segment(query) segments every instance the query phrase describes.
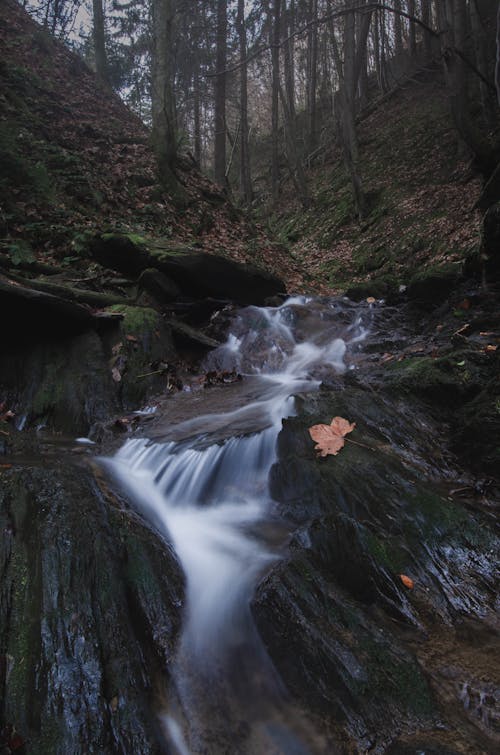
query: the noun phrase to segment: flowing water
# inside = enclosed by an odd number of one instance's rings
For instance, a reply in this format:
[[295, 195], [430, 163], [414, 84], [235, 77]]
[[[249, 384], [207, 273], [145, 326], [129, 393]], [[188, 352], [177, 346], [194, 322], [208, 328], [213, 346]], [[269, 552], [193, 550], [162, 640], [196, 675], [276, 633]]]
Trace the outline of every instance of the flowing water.
[[268, 488], [269, 471], [276, 459], [275, 448], [283, 417], [294, 415], [294, 395], [316, 390], [322, 381], [353, 367], [350, 361], [368, 332], [369, 307], [357, 308], [340, 301], [318, 301], [296, 296], [277, 308], [247, 307], [232, 321], [226, 343], [210, 354], [206, 370], [235, 370], [244, 376], [240, 384], [222, 389], [223, 401], [207, 412], [210, 391], [206, 391], [205, 409], [198, 416], [170, 425], [167, 415], [161, 439], [130, 439], [113, 458], [104, 461], [133, 503], [175, 550], [186, 576], [186, 595], [183, 627], [173, 667], [171, 688], [166, 692], [164, 727], [172, 748], [180, 753], [305, 753], [314, 748], [306, 726], [288, 702], [286, 693], [258, 635], [250, 614], [250, 603], [256, 584], [278, 558], [287, 536], [286, 524], [278, 518]]

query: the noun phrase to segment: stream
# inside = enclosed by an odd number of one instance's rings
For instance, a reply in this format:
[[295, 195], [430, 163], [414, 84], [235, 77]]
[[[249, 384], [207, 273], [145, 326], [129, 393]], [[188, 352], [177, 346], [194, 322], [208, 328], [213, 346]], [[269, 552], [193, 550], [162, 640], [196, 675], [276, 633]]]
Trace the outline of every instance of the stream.
[[[44, 755], [346, 755], [369, 752], [373, 755], [489, 755], [500, 747], [498, 585], [499, 539], [495, 523], [498, 488], [494, 478], [477, 477], [455, 451], [453, 415], [481, 398], [491, 359], [474, 335], [458, 353], [449, 347], [457, 325], [429, 315], [425, 331], [410, 307], [297, 296], [277, 306], [223, 310], [213, 318], [209, 332], [223, 344], [206, 354], [199, 374], [186, 378], [183, 390], [165, 391], [150, 405], [116, 422], [117, 404], [109, 400], [109, 355], [125, 340], [129, 359], [142, 348], [116, 329], [105, 350], [96, 334], [83, 334], [72, 346], [71, 364], [82, 365], [81, 353], [88, 353], [89, 381], [79, 381], [69, 369], [61, 386], [78, 409], [81, 397], [100, 410], [90, 430], [64, 430], [82, 426], [66, 415], [59, 431], [46, 425], [2, 435], [6, 451], [0, 466], [0, 704], [3, 744], [23, 740], [29, 753]], [[338, 455], [318, 459], [308, 428], [338, 416], [357, 424]], [[485, 446], [462, 425], [460, 444], [477, 460]], [[46, 343], [47, 367], [65, 363], [66, 345]], [[27, 363], [27, 391], [37, 387], [30, 354]], [[134, 373], [123, 372], [132, 387]]]
[[270, 470], [277, 460], [276, 445], [283, 419], [295, 413], [295, 395], [318, 391], [321, 381], [349, 370], [350, 356], [358, 351], [369, 330], [370, 309], [365, 307], [363, 313], [339, 301], [321, 302], [295, 296], [276, 308], [247, 307], [231, 323], [226, 343], [210, 354], [204, 368], [208, 371], [235, 371], [243, 377], [236, 390], [228, 390], [225, 410], [204, 414], [179, 422], [163, 431], [165, 437], [129, 439], [114, 457], [102, 461], [132, 502], [165, 541], [172, 543], [186, 578], [186, 597], [182, 630], [172, 671], [173, 679], [163, 720], [170, 740], [181, 755], [191, 752], [240, 752], [254, 752], [307, 753], [309, 749], [300, 730], [307, 725], [291, 724], [295, 716], [283, 685], [261, 641], [249, 609], [256, 584], [277, 561], [289, 537], [288, 525], [278, 514], [269, 487]]

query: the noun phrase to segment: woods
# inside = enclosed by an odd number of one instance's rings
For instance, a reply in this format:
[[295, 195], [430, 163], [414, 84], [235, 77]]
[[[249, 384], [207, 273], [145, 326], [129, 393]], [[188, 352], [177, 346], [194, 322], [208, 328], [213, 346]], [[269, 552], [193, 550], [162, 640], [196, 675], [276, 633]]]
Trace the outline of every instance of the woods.
[[500, 496], [500, 126], [498, 116], [500, 40], [495, 3], [481, 0], [0, 0], [0, 312], [4, 326], [0, 354], [0, 752], [237, 755], [490, 753], [498, 743], [498, 537], [494, 515]]
[[305, 208], [310, 200], [305, 171], [335, 140], [341, 145], [357, 214], [363, 218], [368, 208], [363, 189], [363, 171], [359, 161], [356, 125], [372, 105], [412, 77], [443, 69], [457, 133], [457, 148], [473, 160], [487, 180], [499, 159], [498, 142], [491, 128], [499, 111], [496, 95], [496, 3], [491, 0], [395, 0], [393, 4], [354, 0], [213, 0], [201, 2], [182, 0], [143, 0], [137, 3], [92, 1], [92, 37], [76, 40], [75, 29], [83, 7], [65, 0], [30, 0], [25, 4], [49, 28], [81, 49], [104, 82], [110, 82], [152, 127], [161, 173], [172, 182], [176, 151], [188, 149], [201, 168], [245, 203], [269, 197], [277, 203], [284, 181], [291, 181]]

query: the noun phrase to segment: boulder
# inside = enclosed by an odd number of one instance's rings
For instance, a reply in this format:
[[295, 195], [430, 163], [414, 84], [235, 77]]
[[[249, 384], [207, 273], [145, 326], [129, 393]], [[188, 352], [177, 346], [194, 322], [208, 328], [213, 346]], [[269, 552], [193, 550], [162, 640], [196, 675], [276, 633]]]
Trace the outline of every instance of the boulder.
[[285, 292], [285, 285], [280, 279], [255, 266], [238, 263], [225, 257], [201, 253], [188, 247], [180, 247], [167, 240], [151, 240], [132, 235], [120, 234], [103, 234], [93, 237], [90, 242], [89, 250], [94, 259], [104, 266], [130, 276], [138, 276], [148, 268], [154, 268], [165, 274], [177, 285], [184, 296], [193, 297], [211, 297], [244, 305], [253, 304], [263, 304], [267, 298]]
[[407, 290], [408, 299], [418, 306], [422, 306], [428, 308], [435, 308], [442, 304], [447, 299], [459, 282], [461, 277], [461, 270], [455, 265], [440, 266], [432, 267], [417, 273], [411, 278]]

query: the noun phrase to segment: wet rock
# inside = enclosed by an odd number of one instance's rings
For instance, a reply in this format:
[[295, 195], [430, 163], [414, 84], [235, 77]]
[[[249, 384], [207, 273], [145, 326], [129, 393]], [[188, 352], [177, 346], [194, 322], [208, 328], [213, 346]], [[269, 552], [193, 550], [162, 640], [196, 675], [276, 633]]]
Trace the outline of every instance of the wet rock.
[[370, 297], [377, 299], [383, 299], [391, 303], [397, 301], [400, 297], [398, 284], [396, 279], [390, 276], [383, 276], [368, 281], [351, 285], [344, 293], [350, 300], [357, 302], [364, 300]]
[[[483, 751], [485, 726], [476, 720], [472, 734], [460, 713], [461, 685], [446, 682], [447, 665], [436, 666], [436, 654], [441, 646], [441, 634], [448, 636], [461, 671], [458, 678], [468, 677], [464, 659], [470, 651], [458, 631], [465, 617], [488, 628], [495, 612], [494, 561], [499, 542], [487, 518], [470, 512], [459, 501], [447, 499], [431, 481], [437, 460], [442, 457], [442, 439], [413, 400], [409, 405], [365, 391], [358, 380], [339, 392], [325, 392], [302, 401], [299, 416], [286, 421], [278, 442], [278, 461], [272, 472], [272, 493], [284, 518], [301, 524], [285, 558], [259, 586], [253, 609], [267, 648], [294, 699], [325, 726], [332, 740], [353, 751], [398, 752], [398, 745], [420, 733], [430, 751], [447, 751], [439, 730], [443, 723], [455, 734], [448, 744], [452, 752], [475, 741], [477, 751]], [[337, 415], [358, 423], [352, 438], [338, 456], [317, 460], [306, 428]], [[400, 574], [412, 577], [414, 589], [404, 586]], [[492, 744], [495, 735], [491, 725], [486, 734]], [[491, 684], [496, 672], [492, 667], [487, 674]]]
[[109, 370], [113, 378], [122, 408], [126, 410], [136, 409], [151, 395], [165, 390], [168, 379], [163, 371], [158, 371], [155, 366], [158, 362], [167, 364], [176, 361], [177, 355], [172, 338], [171, 329], [160, 314], [153, 308], [125, 306], [116, 306], [109, 310], [124, 315], [118, 330], [109, 341], [110, 352]]
[[182, 585], [177, 563], [140, 522], [102, 498], [89, 470], [66, 464], [18, 467], [3, 473], [0, 503], [2, 585], [0, 607], [0, 630], [4, 651], [12, 660], [12, 669], [2, 686], [2, 720], [15, 726], [29, 744], [30, 751], [39, 753], [94, 752], [120, 752], [151, 753], [161, 750], [161, 738], [155, 713], [160, 704], [155, 698], [156, 683], [164, 683], [178, 625], [178, 608]]
[[179, 348], [185, 347], [197, 350], [203, 353], [220, 345], [220, 342], [206, 335], [202, 332], [184, 322], [173, 320], [166, 320], [172, 332], [175, 342]]

